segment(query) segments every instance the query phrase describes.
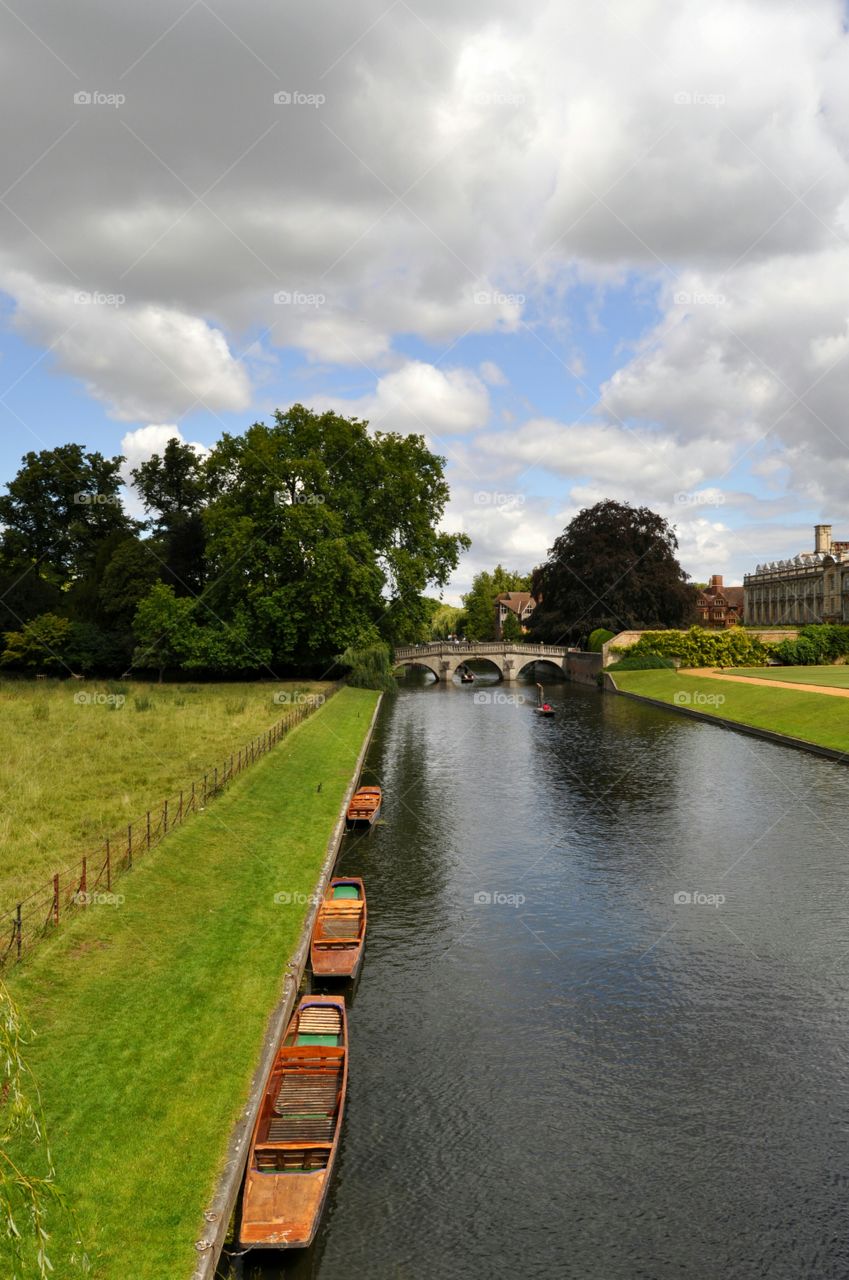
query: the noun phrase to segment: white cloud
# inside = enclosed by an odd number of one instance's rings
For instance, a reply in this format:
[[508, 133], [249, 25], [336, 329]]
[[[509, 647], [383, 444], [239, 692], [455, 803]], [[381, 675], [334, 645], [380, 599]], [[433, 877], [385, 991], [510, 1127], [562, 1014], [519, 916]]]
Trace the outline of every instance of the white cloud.
[[482, 380], [490, 386], [503, 386], [508, 385], [509, 381], [501, 368], [493, 361], [487, 360], [482, 362], [479, 368], [479, 373]]
[[460, 368], [442, 370], [423, 361], [409, 361], [398, 369], [379, 377], [374, 393], [358, 399], [346, 399], [330, 396], [320, 397], [321, 403], [346, 415], [366, 418], [374, 429], [425, 434], [437, 441], [444, 435], [462, 434], [485, 427], [489, 413], [489, 395], [483, 382], [471, 371]]
[[177, 414], [199, 404], [212, 411], [243, 410], [250, 404], [250, 387], [245, 368], [232, 356], [224, 335], [200, 318], [164, 306], [134, 306], [125, 295], [60, 287], [40, 282], [19, 272], [7, 273], [4, 283], [16, 300], [15, 327], [29, 338], [49, 347], [63, 369], [83, 381], [90, 396], [106, 404], [115, 418], [126, 421]]

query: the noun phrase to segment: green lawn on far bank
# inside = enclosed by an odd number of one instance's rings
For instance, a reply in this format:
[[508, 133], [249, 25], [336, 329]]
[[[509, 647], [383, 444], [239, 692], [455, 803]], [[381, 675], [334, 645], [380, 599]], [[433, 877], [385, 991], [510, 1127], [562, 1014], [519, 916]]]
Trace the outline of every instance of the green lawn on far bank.
[[819, 665], [737, 668], [729, 669], [725, 674], [732, 676], [742, 676], [804, 684], [822, 685], [828, 687], [849, 688], [849, 665]]
[[[207, 1232], [202, 1216], [221, 1168], [231, 1128], [244, 1105], [269, 1016], [278, 998], [287, 961], [294, 949], [332, 830], [379, 695], [346, 687], [229, 787], [213, 805], [171, 835], [112, 888], [126, 900], [81, 911], [9, 974], [8, 987], [38, 1034], [28, 1055], [41, 1090], [58, 1180], [78, 1216], [85, 1244], [93, 1260], [92, 1280], [188, 1280], [196, 1261], [194, 1242]], [[56, 1275], [65, 1279], [70, 1237], [66, 1224], [53, 1214], [56, 1235], [50, 1249]]]
[[618, 688], [623, 691], [681, 706], [719, 719], [738, 722], [808, 741], [815, 744], [842, 751], [849, 751], [849, 700], [813, 692], [745, 684], [730, 677], [720, 680], [708, 677], [686, 676], [674, 671], [649, 670], [612, 673]]

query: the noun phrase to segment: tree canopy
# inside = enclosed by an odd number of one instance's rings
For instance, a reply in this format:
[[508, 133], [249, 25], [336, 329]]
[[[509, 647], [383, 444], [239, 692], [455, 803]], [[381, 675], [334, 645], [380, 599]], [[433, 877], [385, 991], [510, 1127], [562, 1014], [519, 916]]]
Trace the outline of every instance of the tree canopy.
[[530, 590], [530, 576], [504, 569], [499, 563], [492, 572], [482, 571], [474, 576], [470, 591], [463, 596], [465, 615], [465, 634], [469, 639], [483, 641], [495, 639], [495, 603], [498, 596], [506, 592]]
[[6, 632], [5, 664], [89, 670], [109, 653], [108, 665], [180, 669], [216, 673], [329, 665], [342, 651], [427, 638], [435, 603], [424, 592], [444, 587], [469, 539], [439, 527], [449, 495], [442, 458], [429, 451], [422, 436], [370, 431], [366, 422], [296, 406], [238, 434], [225, 433], [206, 457], [176, 438], [131, 473], [147, 519], [132, 521], [121, 502], [123, 457], [106, 458], [74, 444], [27, 455], [0, 502], [0, 585], [8, 589], [0, 621]]
[[676, 557], [678, 543], [674, 530], [664, 518], [648, 509], [608, 499], [578, 513], [555, 542], [545, 563], [534, 571], [532, 589], [538, 603], [529, 623], [532, 639], [555, 643], [582, 641], [599, 626], [615, 632], [631, 628], [676, 628], [690, 620], [695, 595]]

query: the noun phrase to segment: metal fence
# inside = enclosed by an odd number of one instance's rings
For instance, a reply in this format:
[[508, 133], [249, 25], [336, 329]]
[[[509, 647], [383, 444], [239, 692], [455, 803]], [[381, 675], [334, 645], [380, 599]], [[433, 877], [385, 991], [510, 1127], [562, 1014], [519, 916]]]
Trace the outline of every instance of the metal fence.
[[56, 872], [50, 881], [16, 904], [13, 909], [0, 912], [0, 968], [16, 963], [24, 952], [53, 931], [69, 912], [113, 901], [113, 883], [171, 831], [182, 825], [191, 814], [202, 810], [227, 784], [269, 751], [294, 727], [302, 722], [338, 690], [338, 685], [321, 695], [307, 695], [302, 703], [288, 711], [270, 728], [185, 787], [146, 812], [141, 820], [106, 838], [101, 848], [81, 858], [80, 862]]

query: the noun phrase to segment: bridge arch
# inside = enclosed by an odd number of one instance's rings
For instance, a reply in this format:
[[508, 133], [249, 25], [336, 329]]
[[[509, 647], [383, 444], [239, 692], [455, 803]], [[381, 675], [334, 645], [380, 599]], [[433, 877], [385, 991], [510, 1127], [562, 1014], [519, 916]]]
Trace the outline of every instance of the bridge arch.
[[566, 678], [563, 663], [554, 658], [536, 656], [529, 658], [516, 667], [514, 675], [517, 679], [528, 673], [530, 668], [541, 666], [545, 668], [545, 676], [552, 675], [560, 679]]
[[472, 654], [459, 658], [453, 666], [448, 675], [449, 681], [457, 678], [461, 668], [471, 663], [485, 666], [487, 671], [475, 673], [489, 675], [495, 674], [499, 681], [504, 681], [504, 669], [497, 657], [490, 654]]
[[399, 669], [403, 668], [408, 671], [416, 669], [425, 670], [432, 674], [438, 683], [440, 679], [440, 673], [438, 669], [438, 665], [431, 659], [424, 657], [410, 659], [404, 658], [399, 660], [395, 659], [393, 670], [397, 672]]

